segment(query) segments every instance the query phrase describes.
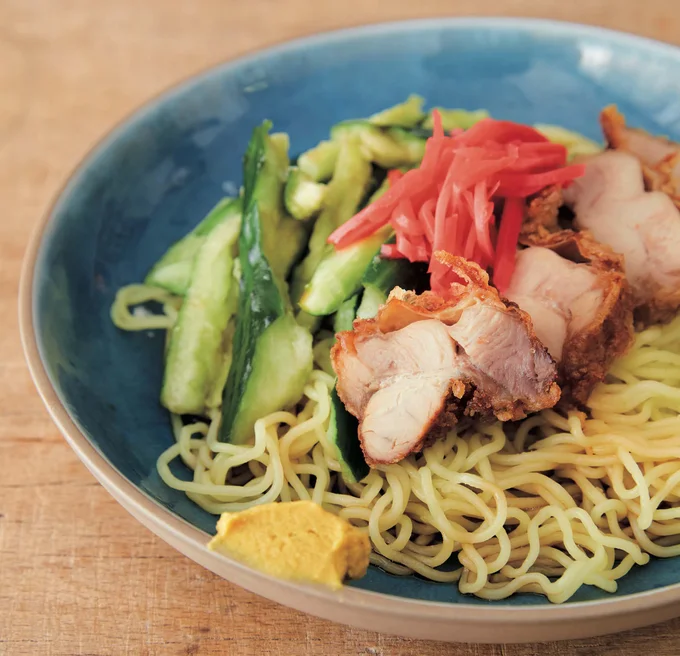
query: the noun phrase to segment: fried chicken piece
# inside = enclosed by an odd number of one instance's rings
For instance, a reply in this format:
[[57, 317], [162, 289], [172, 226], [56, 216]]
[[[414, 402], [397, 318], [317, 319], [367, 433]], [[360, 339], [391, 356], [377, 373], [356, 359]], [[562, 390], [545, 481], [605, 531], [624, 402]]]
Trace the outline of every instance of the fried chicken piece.
[[600, 115], [600, 121], [603, 132], [610, 148], [626, 152], [636, 157], [641, 163], [645, 182], [648, 190], [665, 192], [672, 200], [676, 206], [680, 209], [680, 144], [665, 138], [651, 135], [644, 130], [627, 127], [624, 116], [617, 109], [615, 105], [610, 105], [603, 110]]
[[355, 321], [353, 330], [339, 333], [331, 355], [338, 378], [337, 391], [348, 410], [359, 419], [359, 439], [368, 465], [398, 462], [412, 452], [420, 450], [428, 438], [435, 436], [465, 416], [495, 417], [504, 421], [521, 419], [531, 412], [554, 406], [560, 395], [555, 364], [545, 348], [535, 336], [529, 316], [517, 307], [502, 300], [495, 288], [489, 286], [487, 274], [476, 265], [460, 257], [438, 252], [437, 258], [452, 269], [467, 284], [454, 284], [446, 299], [430, 291], [420, 295], [398, 288], [393, 291], [374, 319]]
[[543, 238], [559, 230], [558, 218], [559, 210], [563, 203], [562, 185], [550, 185], [528, 199], [525, 216], [522, 227], [521, 234], [525, 239], [538, 238]]
[[521, 241], [530, 247], [518, 252], [515, 270], [506, 294], [507, 298], [516, 303], [531, 316], [536, 334], [558, 364], [558, 382], [562, 390], [561, 406], [584, 405], [596, 384], [604, 379], [612, 362], [629, 348], [633, 340], [633, 298], [623, 270], [622, 258], [609, 248], [595, 241], [587, 231], [576, 233], [569, 229], [552, 234], [525, 236]]
[[659, 191], [645, 192], [640, 161], [629, 153], [617, 150], [608, 150], [587, 160], [585, 175], [575, 180], [564, 192], [565, 200], [575, 212], [574, 226], [580, 230], [588, 229], [597, 241], [608, 245], [623, 257], [626, 275], [634, 296], [636, 323], [641, 326], [671, 320], [680, 306], [680, 212], [668, 195]]

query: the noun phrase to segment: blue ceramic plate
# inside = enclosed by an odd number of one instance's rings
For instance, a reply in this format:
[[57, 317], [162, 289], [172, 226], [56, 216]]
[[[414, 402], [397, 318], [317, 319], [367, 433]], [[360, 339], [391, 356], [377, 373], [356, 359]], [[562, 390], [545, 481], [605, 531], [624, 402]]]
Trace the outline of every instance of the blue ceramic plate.
[[165, 487], [155, 471], [156, 457], [173, 441], [167, 413], [158, 403], [162, 366], [163, 336], [159, 333], [123, 333], [112, 325], [108, 313], [117, 288], [140, 280], [171, 243], [191, 229], [226, 191], [234, 192], [241, 183], [241, 158], [253, 127], [269, 117], [277, 130], [289, 133], [294, 155], [325, 139], [333, 122], [367, 115], [418, 92], [432, 105], [488, 109], [494, 117], [524, 122], [555, 123], [599, 140], [598, 112], [606, 103], [617, 103], [633, 125], [680, 138], [680, 51], [670, 46], [596, 28], [542, 21], [489, 19], [442, 19], [373, 26], [326, 34], [289, 43], [213, 68], [155, 99], [108, 135], [78, 168], [37, 233], [27, 256], [22, 289], [22, 328], [28, 358], [40, 392], [68, 440], [102, 483], [136, 516], [179, 549], [220, 574], [263, 595], [325, 617], [387, 631], [447, 639], [503, 641], [580, 636], [638, 625], [674, 615], [673, 603], [680, 598], [680, 559], [656, 560], [624, 577], [615, 596], [585, 586], [569, 603], [555, 608], [538, 596], [522, 595], [493, 604], [460, 595], [455, 585], [437, 584], [414, 577], [398, 578], [373, 568], [364, 579], [339, 593], [272, 580], [203, 548], [216, 522], [181, 493]]

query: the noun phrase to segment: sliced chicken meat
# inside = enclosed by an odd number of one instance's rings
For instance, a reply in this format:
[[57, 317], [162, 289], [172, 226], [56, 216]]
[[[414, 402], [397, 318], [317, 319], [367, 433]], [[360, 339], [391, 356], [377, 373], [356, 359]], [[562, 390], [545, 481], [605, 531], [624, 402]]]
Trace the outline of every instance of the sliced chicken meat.
[[516, 266], [506, 296], [530, 315], [537, 336], [558, 363], [558, 381], [562, 390], [561, 403], [565, 405], [582, 404], [586, 402], [594, 386], [604, 378], [613, 360], [628, 349], [633, 339], [633, 299], [623, 271], [622, 259], [609, 248], [598, 243], [586, 232], [577, 233], [567, 230], [540, 237], [535, 235], [528, 240], [531, 245], [517, 254]]
[[359, 419], [359, 435], [366, 460], [371, 465], [396, 462], [422, 447], [428, 438], [433, 438], [465, 416], [496, 417], [501, 420], [517, 420], [532, 412], [554, 406], [560, 395], [555, 364], [545, 348], [534, 335], [531, 321], [526, 313], [504, 302], [488, 283], [488, 276], [477, 265], [445, 253], [437, 253], [438, 259], [452, 268], [467, 284], [453, 284], [447, 300], [429, 291], [421, 295], [395, 288], [374, 319], [355, 321], [353, 330], [340, 333], [331, 354], [338, 380], [337, 391], [349, 411]]
[[565, 200], [575, 211], [574, 226], [589, 230], [595, 239], [623, 256], [626, 276], [633, 292], [636, 307], [635, 315], [640, 325], [672, 319], [680, 305], [680, 212], [667, 194], [658, 191], [645, 192], [640, 162], [636, 157], [623, 151], [610, 150], [586, 160], [586, 173], [563, 192]]
[[648, 188], [652, 190], [662, 191], [670, 196], [676, 206], [680, 208], [680, 144], [661, 137], [651, 135], [644, 130], [627, 127], [624, 116], [613, 105], [607, 107], [601, 112], [600, 121], [606, 140], [611, 148], [629, 153], [638, 158], [642, 165], [644, 178]]

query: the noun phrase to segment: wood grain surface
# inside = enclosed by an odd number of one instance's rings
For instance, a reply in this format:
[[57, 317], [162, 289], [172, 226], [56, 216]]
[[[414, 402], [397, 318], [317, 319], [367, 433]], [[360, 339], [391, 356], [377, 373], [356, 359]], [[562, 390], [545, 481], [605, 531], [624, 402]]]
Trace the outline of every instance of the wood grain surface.
[[390, 19], [457, 14], [533, 15], [604, 25], [680, 44], [680, 12], [677, 0], [415, 0], [244, 0], [0, 0], [0, 359], [0, 654], [55, 655], [294, 655], [353, 654], [376, 656], [583, 654], [680, 654], [680, 620], [630, 633], [575, 642], [518, 646], [451, 645], [402, 639], [351, 629], [304, 615], [259, 598], [220, 579], [177, 553], [136, 522], [99, 486], [61, 438], [33, 388], [21, 352], [16, 315], [16, 301], [21, 260], [31, 229], [78, 160], [110, 126], [164, 87], [211, 64], [278, 41], [323, 30]]

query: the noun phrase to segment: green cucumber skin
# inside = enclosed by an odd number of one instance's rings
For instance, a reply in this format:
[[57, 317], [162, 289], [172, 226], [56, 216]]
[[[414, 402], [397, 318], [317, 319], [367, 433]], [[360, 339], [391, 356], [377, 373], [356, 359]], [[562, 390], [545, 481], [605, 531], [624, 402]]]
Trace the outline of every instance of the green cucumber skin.
[[284, 314], [285, 306], [271, 268], [263, 250], [260, 208], [256, 192], [262, 193], [261, 174], [265, 164], [266, 143], [271, 123], [265, 122], [262, 126], [255, 128], [244, 159], [244, 212], [239, 239], [239, 257], [242, 267], [236, 330], [234, 340], [234, 355], [223, 397], [222, 416], [220, 435], [221, 441], [228, 441], [252, 370], [256, 342], [261, 335], [276, 319]]
[[330, 394], [331, 398], [329, 424], [327, 435], [329, 442], [334, 445], [337, 459], [341, 467], [343, 476], [348, 483], [355, 483], [361, 481], [369, 474], [370, 469], [364, 458], [358, 435], [358, 422], [355, 417], [348, 412], [339, 397], [334, 386]]
[[[298, 325], [292, 315], [283, 280], [277, 276], [268, 259], [264, 242], [264, 232], [271, 229], [271, 217], [263, 220], [262, 208], [269, 211], [280, 198], [282, 188], [271, 180], [272, 168], [266, 166], [271, 155], [272, 145], [268, 132], [271, 124], [267, 121], [254, 130], [244, 161], [244, 209], [239, 240], [239, 257], [241, 265], [241, 282], [232, 361], [223, 395], [222, 418], [219, 435], [219, 440], [240, 444], [251, 438], [256, 419], [295, 402], [299, 399], [312, 368], [312, 337], [308, 330]], [[278, 198], [272, 198], [271, 194], [279, 194]]]

